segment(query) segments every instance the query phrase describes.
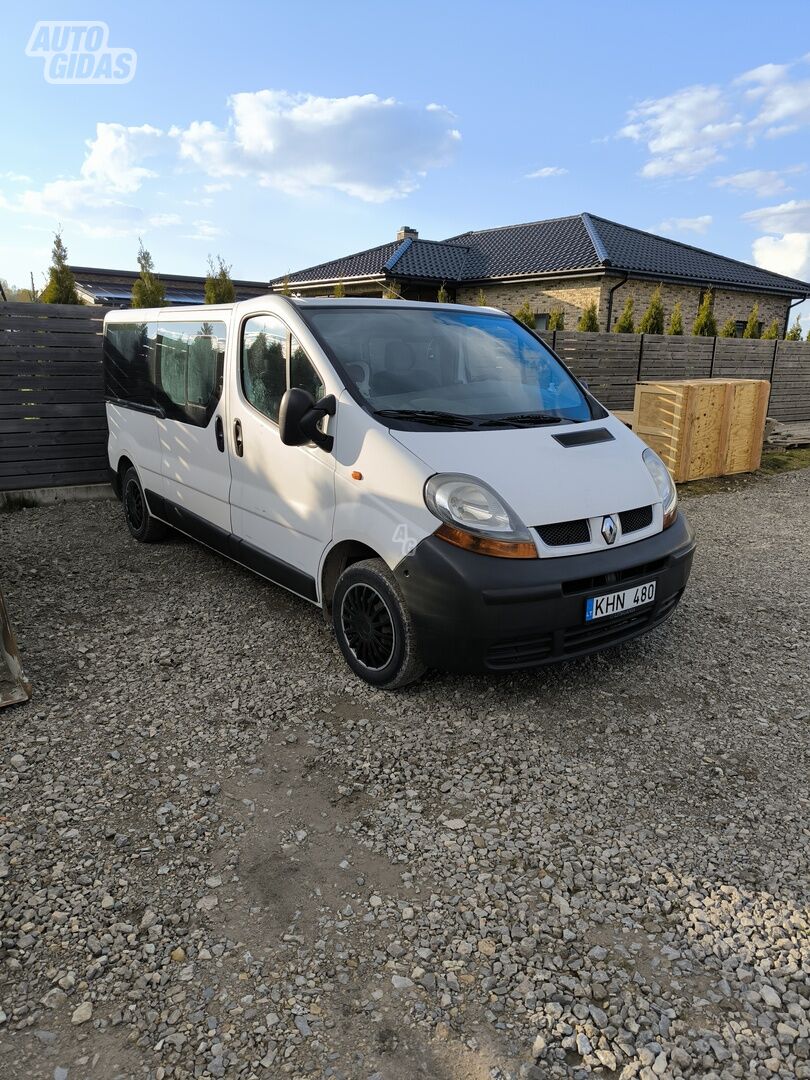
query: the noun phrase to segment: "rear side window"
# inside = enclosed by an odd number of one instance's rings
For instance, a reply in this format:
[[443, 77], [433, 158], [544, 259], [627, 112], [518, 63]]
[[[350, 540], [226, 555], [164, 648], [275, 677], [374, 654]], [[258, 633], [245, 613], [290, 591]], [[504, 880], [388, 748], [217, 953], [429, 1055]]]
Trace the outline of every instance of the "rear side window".
[[103, 356], [106, 399], [126, 404], [153, 408], [156, 403], [154, 387], [157, 323], [130, 323], [114, 322], [106, 325], [103, 344]]
[[215, 321], [167, 321], [158, 324], [157, 357], [157, 399], [168, 418], [203, 427], [208, 425], [221, 397], [226, 333], [226, 323]]

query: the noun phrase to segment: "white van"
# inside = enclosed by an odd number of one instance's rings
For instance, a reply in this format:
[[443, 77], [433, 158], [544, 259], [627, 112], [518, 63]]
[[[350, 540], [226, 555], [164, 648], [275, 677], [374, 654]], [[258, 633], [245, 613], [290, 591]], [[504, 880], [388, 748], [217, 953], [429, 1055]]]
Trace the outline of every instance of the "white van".
[[111, 473], [133, 538], [147, 542], [161, 538], [169, 525], [322, 608], [331, 618], [339, 645], [351, 669], [371, 684], [392, 689], [416, 679], [427, 666], [458, 671], [507, 671], [575, 657], [642, 635], [672, 614], [688, 580], [695, 544], [667, 470], [658, 456], [601, 406], [542, 341], [510, 316], [492, 308], [368, 299], [298, 299], [270, 295], [231, 305], [109, 312], [104, 323], [104, 358]]

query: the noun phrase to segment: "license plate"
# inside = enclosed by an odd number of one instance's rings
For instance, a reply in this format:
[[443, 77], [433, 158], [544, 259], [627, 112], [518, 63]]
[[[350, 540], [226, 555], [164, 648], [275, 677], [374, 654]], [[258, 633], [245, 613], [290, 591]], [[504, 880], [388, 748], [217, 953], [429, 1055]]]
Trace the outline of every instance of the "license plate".
[[592, 621], [596, 619], [619, 614], [652, 602], [655, 598], [656, 582], [652, 581], [629, 589], [586, 599], [585, 621]]

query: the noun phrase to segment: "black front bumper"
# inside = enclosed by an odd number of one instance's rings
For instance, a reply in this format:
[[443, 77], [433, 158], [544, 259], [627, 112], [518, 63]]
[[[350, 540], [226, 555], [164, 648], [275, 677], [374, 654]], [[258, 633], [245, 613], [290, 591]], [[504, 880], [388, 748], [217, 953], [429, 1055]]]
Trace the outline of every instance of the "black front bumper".
[[[584, 655], [632, 639], [660, 624], [673, 612], [688, 581], [695, 545], [692, 532], [682, 512], [670, 528], [652, 537], [616, 549], [560, 558], [520, 560], [493, 558], [457, 548], [433, 536], [426, 538], [396, 567], [395, 574], [413, 618], [423, 659], [429, 666], [454, 671], [511, 670], [542, 665]], [[585, 623], [585, 598], [610, 593], [652, 580], [657, 583], [654, 603], [589, 623]]]

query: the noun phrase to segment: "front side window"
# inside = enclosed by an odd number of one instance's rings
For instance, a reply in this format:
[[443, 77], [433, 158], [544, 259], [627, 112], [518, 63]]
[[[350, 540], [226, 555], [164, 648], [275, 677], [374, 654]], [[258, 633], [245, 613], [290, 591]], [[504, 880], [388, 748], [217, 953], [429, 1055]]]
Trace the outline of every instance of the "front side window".
[[158, 399], [168, 418], [200, 426], [207, 426], [221, 395], [226, 333], [224, 322], [166, 320], [158, 325], [157, 379]]
[[305, 317], [344, 370], [358, 395], [378, 414], [412, 422], [440, 423], [444, 414], [465, 427], [473, 427], [590, 420], [593, 414], [587, 397], [547, 347], [520, 324], [506, 316], [466, 310], [453, 311], [399, 306], [323, 307], [308, 308]]
[[248, 402], [261, 413], [277, 423], [281, 401], [286, 388], [286, 369], [288, 338], [287, 328], [281, 320], [274, 316], [262, 315], [247, 319], [243, 329], [241, 359], [241, 374], [243, 391]]
[[289, 387], [299, 387], [308, 391], [316, 402], [325, 395], [325, 387], [303, 348], [294, 336], [291, 340], [290, 373]]

